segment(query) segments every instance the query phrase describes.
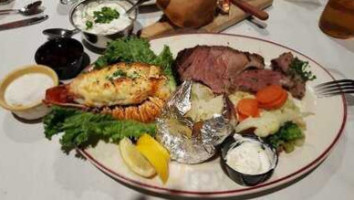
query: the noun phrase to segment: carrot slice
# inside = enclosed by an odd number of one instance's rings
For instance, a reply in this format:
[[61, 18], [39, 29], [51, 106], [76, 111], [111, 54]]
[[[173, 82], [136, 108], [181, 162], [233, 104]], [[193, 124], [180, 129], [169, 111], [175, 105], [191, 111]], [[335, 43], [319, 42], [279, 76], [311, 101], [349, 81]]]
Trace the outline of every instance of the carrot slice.
[[244, 98], [239, 101], [237, 105], [237, 111], [241, 114], [248, 117], [248, 116], [255, 117], [259, 117], [259, 112], [258, 101], [256, 99], [248, 98]]
[[283, 106], [285, 103], [288, 97], [288, 93], [284, 90], [282, 93], [281, 97], [275, 101], [267, 104], [259, 104], [260, 107], [266, 109], [277, 109]]
[[260, 90], [256, 93], [256, 97], [257, 101], [261, 104], [269, 104], [279, 99], [283, 94], [284, 89], [281, 86], [277, 85], [270, 85]]
[[249, 116], [244, 115], [240, 113], [238, 113], [238, 120], [241, 121], [242, 121], [248, 118]]

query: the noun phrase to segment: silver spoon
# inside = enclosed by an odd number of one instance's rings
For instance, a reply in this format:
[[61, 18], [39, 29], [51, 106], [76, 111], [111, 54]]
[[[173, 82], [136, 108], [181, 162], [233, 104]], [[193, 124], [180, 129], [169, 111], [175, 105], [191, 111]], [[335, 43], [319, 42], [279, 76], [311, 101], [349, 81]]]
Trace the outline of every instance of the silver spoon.
[[40, 5], [42, 4], [42, 1], [37, 1], [32, 3], [31, 3], [22, 8], [18, 9], [10, 9], [0, 10], [0, 15], [9, 14], [15, 14], [19, 13], [24, 15], [27, 16], [41, 13], [44, 10], [40, 9]]
[[69, 38], [80, 31], [79, 29], [75, 29], [71, 30], [59, 28], [52, 28], [50, 29], [46, 29], [43, 31], [42, 32], [43, 34], [48, 36], [50, 38], [48, 39], [57, 38]]
[[127, 14], [131, 13], [134, 9], [142, 4], [147, 1], [150, 1], [148, 0], [138, 0], [133, 6], [126, 11], [126, 15]]

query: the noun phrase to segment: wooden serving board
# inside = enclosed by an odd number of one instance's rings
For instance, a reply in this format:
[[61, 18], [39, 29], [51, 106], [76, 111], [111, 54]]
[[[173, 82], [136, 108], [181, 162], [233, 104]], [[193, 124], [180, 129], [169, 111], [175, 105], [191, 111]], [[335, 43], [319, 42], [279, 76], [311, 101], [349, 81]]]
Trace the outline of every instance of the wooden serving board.
[[[249, 15], [239, 8], [232, 3], [229, 14], [224, 15], [220, 14], [214, 18], [212, 22], [194, 31], [207, 32], [218, 33], [239, 22], [249, 16]], [[146, 38], [152, 38], [166, 34], [176, 33], [185, 31], [185, 29], [179, 28], [173, 25], [163, 16], [159, 21], [151, 25], [144, 28], [140, 31], [140, 36]], [[273, 0], [249, 0], [248, 3], [260, 9], [264, 9], [272, 5]], [[187, 29], [189, 31], [192, 29]]]

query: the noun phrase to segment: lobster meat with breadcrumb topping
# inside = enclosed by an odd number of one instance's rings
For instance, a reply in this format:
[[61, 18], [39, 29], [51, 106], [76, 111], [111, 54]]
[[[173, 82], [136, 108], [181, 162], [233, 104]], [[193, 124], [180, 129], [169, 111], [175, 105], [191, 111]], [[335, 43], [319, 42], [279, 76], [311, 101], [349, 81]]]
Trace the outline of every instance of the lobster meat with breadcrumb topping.
[[163, 73], [160, 67], [142, 63], [118, 63], [101, 69], [89, 71], [81, 74], [70, 83], [51, 88], [46, 91], [46, 95], [44, 101], [47, 105], [56, 105], [61, 106], [74, 107], [88, 111], [99, 113], [109, 114], [118, 119], [130, 119], [145, 122], [152, 122], [158, 117], [165, 103], [173, 91], [168, 85], [168, 79]]

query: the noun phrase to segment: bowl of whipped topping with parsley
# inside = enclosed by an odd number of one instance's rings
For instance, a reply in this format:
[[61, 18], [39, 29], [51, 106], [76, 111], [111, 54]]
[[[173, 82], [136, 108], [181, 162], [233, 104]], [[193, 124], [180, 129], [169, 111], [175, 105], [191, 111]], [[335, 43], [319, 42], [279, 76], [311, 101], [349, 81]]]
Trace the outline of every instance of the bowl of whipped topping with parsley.
[[135, 19], [137, 15], [137, 9], [128, 14], [125, 12], [134, 5], [131, 2], [126, 0], [85, 0], [87, 1], [82, 1], [75, 5], [71, 11], [70, 18], [72, 25], [79, 29], [83, 32], [85, 42], [94, 47], [102, 49], [106, 48], [108, 42], [117, 38], [129, 35], [132, 32]]

